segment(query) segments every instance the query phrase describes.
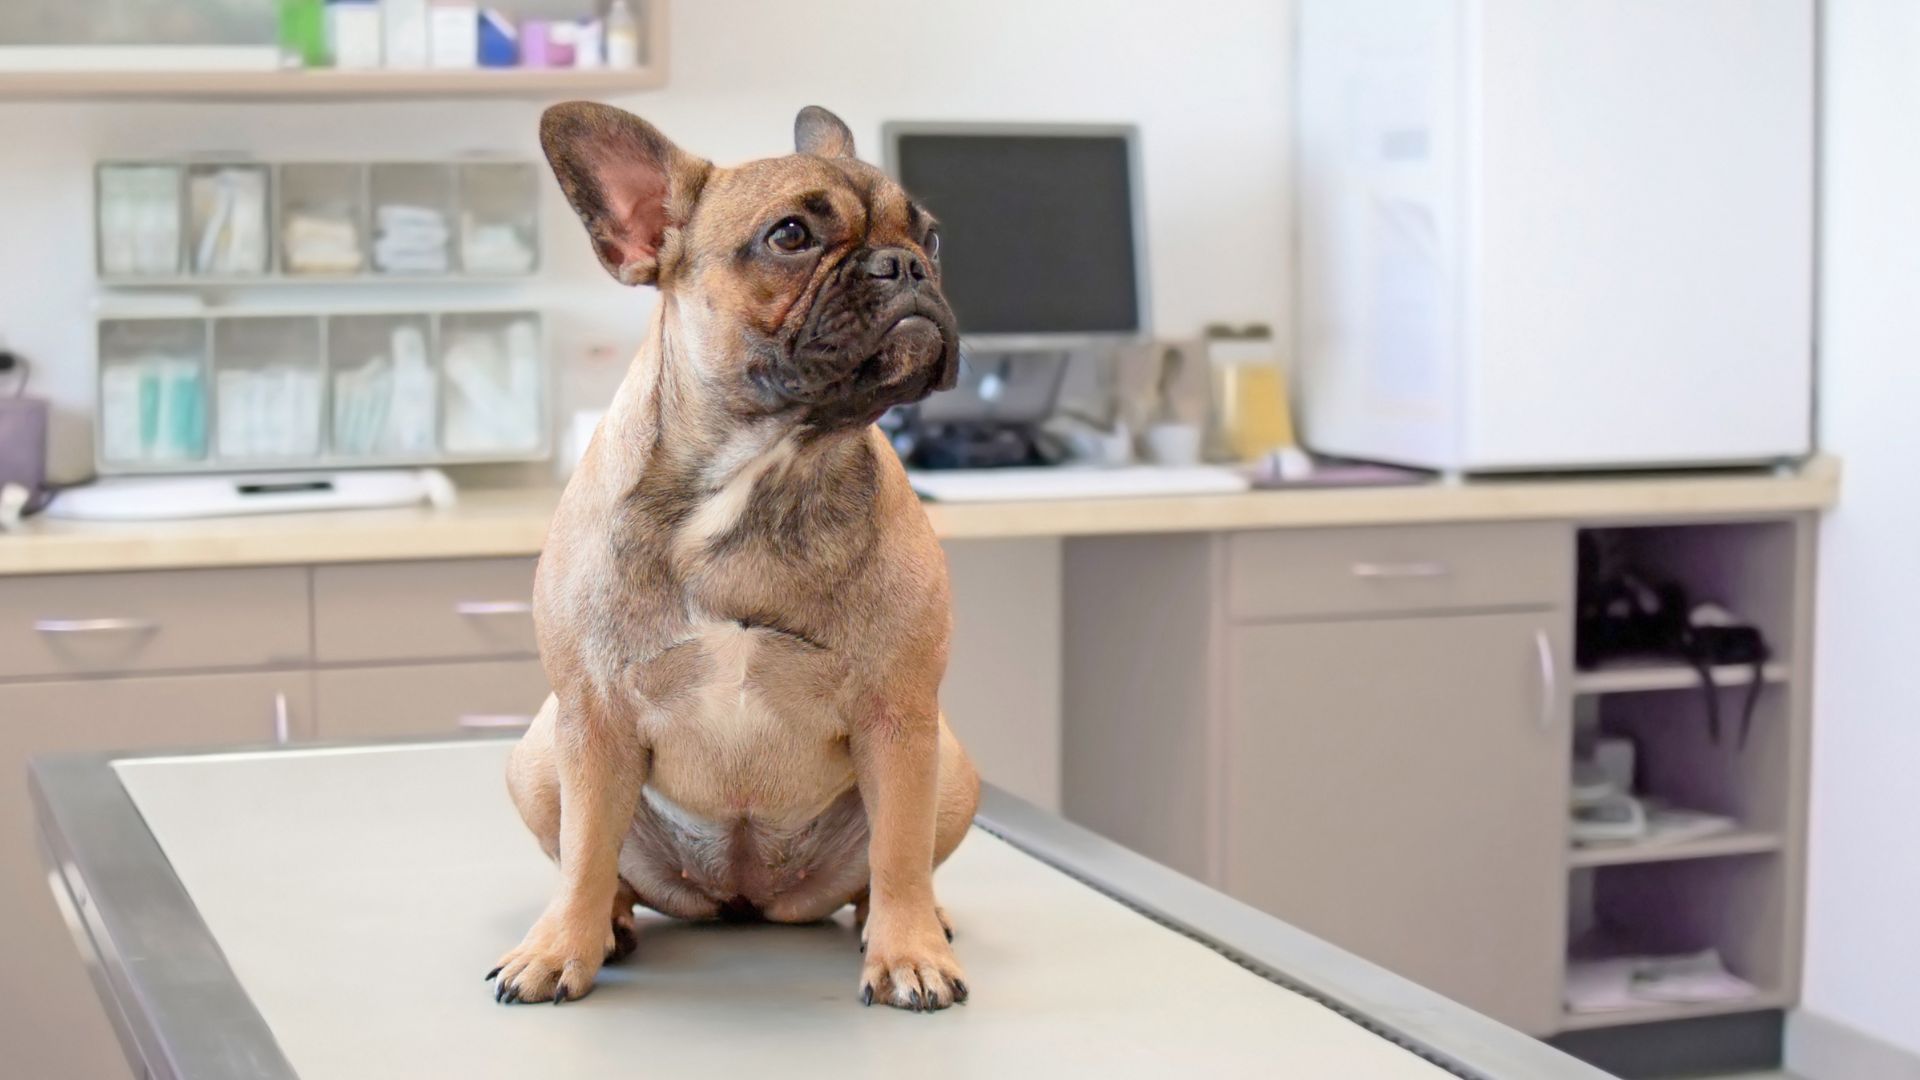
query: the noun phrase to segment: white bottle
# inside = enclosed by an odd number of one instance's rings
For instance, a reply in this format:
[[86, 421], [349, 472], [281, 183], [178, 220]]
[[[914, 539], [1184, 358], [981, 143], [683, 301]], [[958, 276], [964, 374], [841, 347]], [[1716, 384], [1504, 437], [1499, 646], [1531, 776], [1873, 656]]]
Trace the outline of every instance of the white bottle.
[[638, 23], [627, 0], [612, 0], [605, 22], [605, 40], [607, 67], [618, 70], [631, 70], [639, 67], [640, 49], [640, 35]]
[[604, 26], [599, 19], [583, 19], [578, 22], [575, 39], [574, 67], [585, 69], [602, 68], [605, 62]]

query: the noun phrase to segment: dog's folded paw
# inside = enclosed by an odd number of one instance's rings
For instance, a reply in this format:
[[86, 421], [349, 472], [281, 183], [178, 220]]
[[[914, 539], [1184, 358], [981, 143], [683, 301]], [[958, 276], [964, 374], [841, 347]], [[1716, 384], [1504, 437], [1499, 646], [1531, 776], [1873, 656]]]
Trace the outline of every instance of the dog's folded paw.
[[876, 921], [869, 923], [861, 981], [860, 997], [863, 1004], [881, 1003], [916, 1011], [936, 1011], [966, 1000], [970, 993], [961, 968], [948, 943], [947, 932], [940, 919], [921, 920], [928, 925], [891, 931]]
[[573, 933], [564, 928], [548, 926], [545, 918], [532, 929], [520, 945], [505, 955], [486, 977], [494, 983], [495, 1000], [504, 1003], [565, 1002], [583, 997], [591, 990], [596, 976], [610, 950], [609, 930], [595, 925], [591, 934]]

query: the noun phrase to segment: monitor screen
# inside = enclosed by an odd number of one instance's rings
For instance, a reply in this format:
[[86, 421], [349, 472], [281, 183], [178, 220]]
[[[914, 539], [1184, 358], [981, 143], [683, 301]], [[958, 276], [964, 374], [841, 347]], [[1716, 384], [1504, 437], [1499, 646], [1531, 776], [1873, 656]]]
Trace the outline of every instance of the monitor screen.
[[1132, 335], [1141, 330], [1131, 155], [1128, 134], [1022, 134], [1009, 131], [946, 133], [902, 131], [895, 136], [893, 166], [900, 183], [941, 221], [941, 276], [964, 336]]

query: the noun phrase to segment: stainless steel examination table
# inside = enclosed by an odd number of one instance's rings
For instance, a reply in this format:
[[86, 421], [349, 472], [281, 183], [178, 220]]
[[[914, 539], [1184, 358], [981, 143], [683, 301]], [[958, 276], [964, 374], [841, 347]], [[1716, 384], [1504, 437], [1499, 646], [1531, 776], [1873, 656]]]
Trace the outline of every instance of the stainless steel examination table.
[[859, 957], [848, 917], [815, 926], [725, 926], [646, 921], [635, 956], [603, 970], [593, 995], [562, 1007], [496, 1005], [482, 973], [525, 932], [547, 900], [555, 872], [526, 834], [502, 787], [507, 742], [489, 740], [143, 757], [54, 758], [34, 764], [33, 790], [52, 883], [132, 1062], [157, 1078], [583, 1077], [757, 1075], [803, 1077], [1247, 1076], [1392, 1080], [1454, 1076], [1511, 1080], [1594, 1080], [1605, 1074], [1014, 798], [987, 791], [976, 829], [936, 878], [974, 994], [967, 1004], [931, 1016], [857, 1004]]

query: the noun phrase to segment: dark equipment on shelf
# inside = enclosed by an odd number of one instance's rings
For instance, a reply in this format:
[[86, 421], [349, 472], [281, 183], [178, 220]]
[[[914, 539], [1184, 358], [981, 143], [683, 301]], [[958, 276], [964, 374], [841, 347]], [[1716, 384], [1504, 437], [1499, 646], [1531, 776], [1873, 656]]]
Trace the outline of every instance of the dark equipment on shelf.
[[1712, 668], [1722, 665], [1752, 665], [1753, 676], [1745, 694], [1736, 746], [1744, 749], [1750, 735], [1753, 715], [1764, 683], [1763, 667], [1773, 654], [1759, 628], [1738, 621], [1715, 602], [1693, 603], [1679, 584], [1671, 582], [1650, 583], [1628, 564], [1621, 552], [1605, 538], [1584, 532], [1579, 539], [1579, 578], [1576, 624], [1576, 663], [1582, 668], [1593, 668], [1611, 660], [1664, 657], [1685, 661], [1699, 674], [1704, 691], [1709, 734], [1716, 744], [1721, 736], [1720, 702]]

